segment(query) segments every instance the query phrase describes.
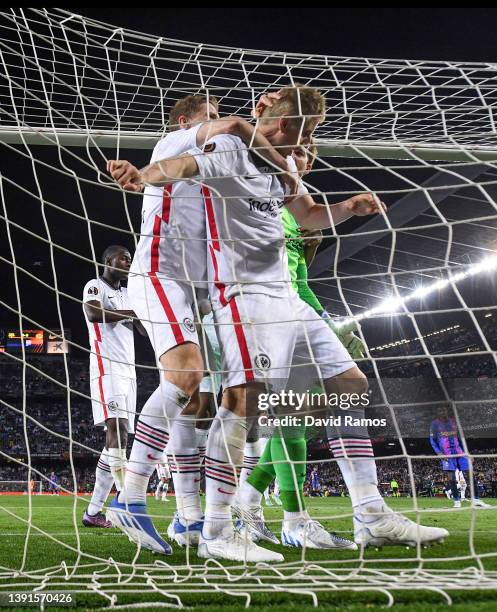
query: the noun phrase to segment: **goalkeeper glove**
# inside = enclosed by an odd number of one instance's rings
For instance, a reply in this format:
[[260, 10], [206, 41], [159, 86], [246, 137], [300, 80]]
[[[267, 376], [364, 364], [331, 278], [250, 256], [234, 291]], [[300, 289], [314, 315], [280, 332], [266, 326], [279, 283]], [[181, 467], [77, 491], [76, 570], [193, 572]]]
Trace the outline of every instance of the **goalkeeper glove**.
[[341, 325], [335, 324], [327, 311], [323, 311], [321, 316], [326, 322], [341, 342], [348, 352], [352, 359], [360, 359], [364, 357], [366, 350], [366, 346], [359, 336], [358, 336], [353, 332], [358, 331], [358, 324], [354, 321]]

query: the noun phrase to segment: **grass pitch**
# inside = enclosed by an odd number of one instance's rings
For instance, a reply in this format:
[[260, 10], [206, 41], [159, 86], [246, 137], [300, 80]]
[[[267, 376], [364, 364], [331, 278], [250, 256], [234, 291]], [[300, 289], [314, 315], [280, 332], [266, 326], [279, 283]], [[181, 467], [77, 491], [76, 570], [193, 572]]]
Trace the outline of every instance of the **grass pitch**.
[[[272, 568], [243, 568], [215, 562], [204, 565], [193, 550], [175, 548], [172, 557], [157, 556], [147, 551], [137, 552], [136, 547], [119, 530], [89, 529], [81, 526], [81, 516], [90, 498], [75, 499], [63, 496], [33, 496], [30, 505], [28, 496], [0, 496], [0, 591], [37, 588], [48, 575], [45, 589], [50, 590], [75, 589], [78, 610], [110, 606], [112, 595], [117, 595], [116, 606], [148, 602], [148, 610], [166, 603], [175, 607], [182, 605], [197, 610], [242, 610], [248, 602], [252, 610], [294, 610], [317, 603], [320, 607], [347, 610], [377, 609], [388, 603], [388, 592], [393, 596], [399, 610], [442, 610], [448, 603], [441, 592], [446, 589], [454, 603], [453, 610], [497, 610], [497, 592], [493, 589], [497, 583], [497, 500], [491, 500], [495, 509], [471, 511], [468, 503], [462, 510], [452, 510], [449, 500], [418, 498], [418, 508], [422, 523], [446, 527], [451, 533], [445, 544], [419, 550], [395, 547], [359, 552], [340, 552], [273, 547], [285, 555], [286, 564]], [[307, 501], [311, 514], [329, 528], [351, 538], [350, 501], [342, 498], [312, 498]], [[164, 534], [175, 508], [174, 497], [165, 503], [149, 498], [149, 509], [160, 532]], [[415, 518], [412, 498], [388, 499], [391, 507]], [[275, 532], [279, 533], [282, 510], [271, 506], [264, 511]], [[431, 574], [430, 584], [440, 590], [427, 589], [426, 573]], [[363, 591], [352, 590], [354, 586], [366, 587]]]

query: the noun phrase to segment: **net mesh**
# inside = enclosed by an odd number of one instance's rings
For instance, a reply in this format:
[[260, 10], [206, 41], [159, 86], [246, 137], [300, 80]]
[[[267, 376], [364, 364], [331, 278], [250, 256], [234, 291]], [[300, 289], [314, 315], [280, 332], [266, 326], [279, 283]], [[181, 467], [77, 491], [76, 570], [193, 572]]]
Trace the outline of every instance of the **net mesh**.
[[[17, 329], [59, 330], [56, 335], [82, 354], [89, 352], [83, 340], [68, 338], [64, 330], [80, 303], [79, 279], [68, 279], [76, 265], [97, 268], [96, 244], [136, 240], [137, 197], [116, 195], [102, 171], [107, 157], [122, 157], [123, 147], [149, 148], [167, 132], [168, 110], [186, 94], [202, 92], [218, 97], [223, 113], [249, 118], [260, 94], [295, 82], [320, 88], [327, 101], [326, 119], [316, 130], [321, 151], [309, 184], [326, 203], [366, 190], [377, 192], [389, 207], [389, 215], [328, 231], [311, 270], [315, 291], [330, 312], [362, 322], [362, 336], [370, 348], [362, 365], [374, 383], [374, 408], [389, 415], [390, 431], [378, 433], [384, 443], [377, 461], [384, 480], [405, 471], [406, 493], [412, 494], [409, 516], [421, 521], [426, 513], [443, 524], [446, 508], [423, 507], [417, 475], [435, 460], [429, 451], [412, 453], [408, 441], [428, 435], [433, 406], [448, 399], [446, 377], [466, 381], [454, 407], [462, 441], [480, 470], [493, 474], [495, 403], [491, 378], [495, 367], [495, 289], [493, 282], [496, 216], [497, 138], [495, 126], [497, 71], [493, 64], [328, 57], [236, 49], [154, 37], [100, 23], [59, 9], [16, 9], [0, 13], [0, 132], [4, 152], [10, 159], [0, 183], [2, 218], [7, 237], [0, 260], [14, 291], [0, 302], [8, 317], [17, 316]], [[6, 352], [2, 364], [4, 379], [12, 388], [0, 402], [8, 426], [23, 440], [14, 447], [6, 437], [0, 448], [0, 456], [13, 468], [24, 469], [22, 479], [49, 482], [38, 441], [67, 459], [67, 477], [58, 487], [71, 499], [69, 527], [52, 532], [37, 520], [31, 494], [25, 508], [1, 504], [5, 538], [16, 526], [15, 563], [1, 562], [0, 588], [68, 589], [99, 595], [115, 606], [127, 595], [179, 608], [189, 597], [223, 594], [248, 605], [255, 594], [291, 592], [317, 603], [325, 591], [378, 592], [390, 604], [399, 590], [431, 590], [450, 603], [452, 590], [497, 588], [496, 554], [484, 539], [490, 528], [474, 508], [466, 513], [457, 548], [369, 554], [362, 550], [350, 557], [316, 557], [307, 549], [282, 566], [250, 568], [198, 560], [192, 550], [176, 560], [142, 563], [139, 555], [122, 554], [116, 539], [115, 554], [102, 555], [90, 536], [79, 529], [78, 494], [84, 470], [77, 464], [81, 456], [99, 456], [101, 445], [81, 424], [88, 393], [78, 362], [64, 354], [56, 364], [29, 356], [26, 342], [19, 353]], [[53, 418], [36, 406], [37, 386], [58, 399]], [[55, 549], [52, 566], [34, 554], [38, 537]], [[330, 505], [323, 514], [326, 521], [351, 520], [351, 511]], [[473, 453], [470, 442], [482, 435], [489, 442]], [[154, 368], [140, 363], [137, 377], [153, 376]], [[117, 202], [111, 214], [100, 203], [109, 197]], [[31, 303], [30, 290], [43, 297], [44, 305]], [[325, 469], [337, 469], [332, 459], [324, 459]], [[53, 145], [40, 156], [37, 144]], [[388, 452], [386, 440], [396, 440], [393, 452]], [[486, 386], [474, 381], [481, 377], [489, 378]]]

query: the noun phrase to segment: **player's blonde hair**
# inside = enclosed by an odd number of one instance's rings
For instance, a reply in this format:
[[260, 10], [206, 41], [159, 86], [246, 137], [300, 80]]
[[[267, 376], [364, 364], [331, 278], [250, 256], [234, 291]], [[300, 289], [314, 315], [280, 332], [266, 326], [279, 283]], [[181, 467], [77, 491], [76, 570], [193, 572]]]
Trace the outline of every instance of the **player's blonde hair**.
[[285, 87], [279, 91], [280, 99], [274, 100], [271, 107], [266, 106], [263, 110], [261, 116], [261, 120], [279, 118], [283, 116], [312, 118], [317, 116], [321, 123], [325, 117], [325, 98], [318, 89], [296, 83], [295, 86]]
[[194, 95], [189, 95], [177, 101], [170, 111], [169, 118], [169, 127], [171, 131], [179, 130], [179, 117], [183, 115], [190, 118], [200, 111], [203, 104], [212, 104], [218, 111], [219, 104], [218, 99], [210, 95], [208, 96], [201, 94], [196, 94]]

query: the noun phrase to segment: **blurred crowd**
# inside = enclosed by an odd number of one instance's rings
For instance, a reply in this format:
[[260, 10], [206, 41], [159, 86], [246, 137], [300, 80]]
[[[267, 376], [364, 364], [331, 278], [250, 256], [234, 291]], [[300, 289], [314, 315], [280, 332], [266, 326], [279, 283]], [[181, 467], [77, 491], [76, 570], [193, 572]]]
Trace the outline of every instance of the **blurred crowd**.
[[[414, 491], [417, 496], [433, 496], [443, 494], [448, 478], [447, 474], [443, 472], [439, 458], [429, 459], [411, 459], [409, 468], [408, 460], [403, 458], [390, 459], [376, 459], [379, 487], [383, 495], [387, 496], [392, 494], [391, 482], [396, 481], [398, 485], [398, 491], [403, 496], [412, 496]], [[346, 495], [346, 488], [337, 465], [333, 460], [325, 462], [309, 463], [307, 477], [304, 488], [305, 493], [310, 496], [335, 496]], [[479, 488], [479, 495], [497, 497], [497, 448], [485, 448], [472, 455], [472, 466]], [[316, 468], [319, 480], [319, 486], [318, 490], [313, 490], [310, 474], [312, 467]], [[495, 455], [495, 457], [479, 457], [478, 454], [489, 455]]]
[[[495, 360], [488, 354], [474, 354], [486, 350], [478, 333], [457, 325], [427, 336], [424, 341], [433, 359], [426, 358], [420, 340], [371, 349], [372, 357], [390, 357], [384, 360], [362, 362], [361, 367], [371, 378], [371, 417], [386, 417], [387, 426], [380, 429], [370, 428], [372, 439], [397, 439], [399, 430], [403, 438], [416, 441], [408, 446], [411, 454], [425, 454], [431, 421], [436, 417], [437, 407], [445, 401], [445, 391], [462, 402], [458, 407], [458, 418], [471, 453], [482, 453], [486, 443], [488, 452], [496, 452], [493, 443], [497, 437], [497, 381]], [[60, 356], [28, 357], [25, 369], [21, 362], [0, 353], [0, 387], [2, 391], [0, 405], [0, 450], [10, 457], [25, 461], [29, 453], [33, 465], [46, 475], [54, 468], [63, 487], [74, 490], [70, 456], [76, 469], [77, 490], [81, 492], [92, 489], [94, 463], [104, 444], [104, 429], [93, 427], [89, 388], [88, 361], [69, 357], [65, 360]], [[410, 471], [406, 459], [380, 459], [378, 463], [379, 480], [384, 493], [388, 493], [391, 480], [396, 480], [403, 495], [412, 494], [411, 472], [417, 494], [430, 494], [444, 486], [439, 460], [413, 459]], [[324, 450], [318, 457], [313, 456], [313, 464], [318, 466], [323, 495], [341, 495], [345, 488], [335, 462], [327, 462], [329, 454]], [[497, 487], [497, 462], [493, 459], [475, 458], [474, 468], [483, 489], [489, 494]], [[158, 384], [157, 369], [144, 367], [137, 371], [138, 410]], [[27, 469], [8, 462], [0, 455], [0, 480], [27, 480]], [[480, 327], [491, 349], [497, 348], [497, 315], [488, 315], [479, 320]], [[477, 451], [471, 448], [471, 439], [483, 441]], [[313, 494], [308, 482], [305, 490]], [[465, 353], [456, 358], [450, 353]]]

